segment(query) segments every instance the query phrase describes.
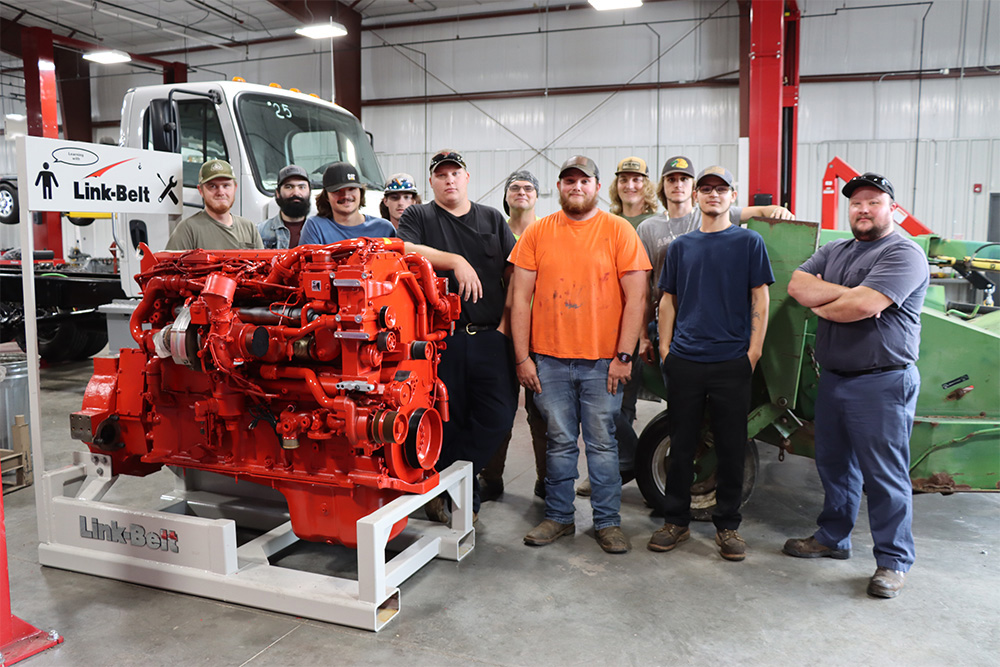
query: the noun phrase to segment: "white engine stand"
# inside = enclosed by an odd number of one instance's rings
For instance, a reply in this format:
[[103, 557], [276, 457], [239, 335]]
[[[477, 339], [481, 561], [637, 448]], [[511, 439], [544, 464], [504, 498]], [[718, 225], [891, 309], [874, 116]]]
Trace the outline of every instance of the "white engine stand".
[[[357, 522], [357, 581], [271, 565], [268, 558], [298, 541], [288, 521], [240, 547], [236, 542], [236, 522], [231, 518], [208, 518], [204, 515], [225, 516], [228, 507], [244, 518], [252, 515], [253, 498], [236, 498], [210, 492], [177, 490], [175, 494], [162, 496], [171, 503], [167, 511], [142, 511], [101, 501], [118, 478], [111, 474], [109, 457], [74, 451], [74, 464], [42, 475], [43, 506], [39, 512], [39, 561], [43, 565], [375, 631], [385, 626], [400, 611], [400, 584], [435, 557], [459, 561], [474, 548], [475, 536], [472, 520], [472, 464], [460, 461], [440, 473], [439, 486], [423, 495], [404, 495]], [[451, 526], [411, 518], [402, 536], [416, 532], [416, 540], [391, 559], [385, 557], [391, 527], [442, 493], [450, 494], [454, 508]], [[265, 508], [262, 515], [274, 515], [273, 508]], [[191, 517], [176, 511], [200, 514]]]

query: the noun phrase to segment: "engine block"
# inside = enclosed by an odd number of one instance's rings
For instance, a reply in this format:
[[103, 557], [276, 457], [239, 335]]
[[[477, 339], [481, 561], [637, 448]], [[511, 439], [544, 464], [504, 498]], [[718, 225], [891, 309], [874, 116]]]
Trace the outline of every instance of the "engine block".
[[[153, 254], [146, 246], [138, 280], [144, 294], [129, 323], [139, 349], [122, 349], [118, 357], [98, 358], [80, 410], [71, 417], [72, 432], [95, 452], [111, 455], [115, 472], [143, 476], [168, 465], [209, 471], [273, 487], [285, 495], [294, 532], [303, 539], [356, 546], [355, 522], [403, 493], [424, 493], [438, 484], [434, 466], [440, 453], [443, 421], [448, 419], [447, 391], [437, 376], [438, 355], [460, 312], [459, 296], [446, 293], [446, 283], [420, 254], [404, 254], [402, 241], [361, 238], [325, 246], [304, 246], [285, 251], [195, 251]], [[405, 519], [394, 525], [393, 537], [405, 528]]]

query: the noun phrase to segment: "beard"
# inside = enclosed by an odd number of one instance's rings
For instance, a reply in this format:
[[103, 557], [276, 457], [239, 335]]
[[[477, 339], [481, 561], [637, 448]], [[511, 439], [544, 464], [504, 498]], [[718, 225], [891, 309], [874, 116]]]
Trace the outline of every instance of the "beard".
[[892, 221], [885, 224], [880, 224], [873, 219], [866, 219], [871, 225], [868, 229], [864, 230], [858, 229], [853, 223], [851, 226], [852, 233], [856, 240], [864, 242], [869, 242], [877, 240], [888, 234], [892, 228]]
[[563, 211], [569, 214], [577, 215], [589, 212], [596, 206], [597, 196], [596, 192], [588, 198], [586, 198], [581, 202], [570, 202], [569, 197], [560, 191], [559, 198], [559, 202]]
[[286, 198], [276, 197], [276, 201], [282, 213], [289, 218], [295, 219], [307, 216], [310, 210], [311, 204], [310, 199], [296, 196], [291, 196]]

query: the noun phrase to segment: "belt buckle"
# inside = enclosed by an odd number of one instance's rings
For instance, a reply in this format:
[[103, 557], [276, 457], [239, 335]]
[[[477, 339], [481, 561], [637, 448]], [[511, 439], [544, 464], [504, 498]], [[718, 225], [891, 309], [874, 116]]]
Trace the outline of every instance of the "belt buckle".
[[470, 323], [466, 323], [465, 330], [468, 335], [475, 335], [479, 332], [478, 331], [472, 330], [471, 327], [474, 326]]

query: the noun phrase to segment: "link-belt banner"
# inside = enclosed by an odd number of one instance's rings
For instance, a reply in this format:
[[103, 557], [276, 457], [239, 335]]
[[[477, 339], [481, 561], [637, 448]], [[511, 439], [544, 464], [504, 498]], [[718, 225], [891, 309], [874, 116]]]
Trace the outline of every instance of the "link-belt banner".
[[34, 211], [81, 211], [99, 213], [141, 213], [180, 214], [182, 210], [182, 162], [179, 154], [29, 136], [25, 138], [26, 182], [17, 184], [28, 192], [29, 208]]

